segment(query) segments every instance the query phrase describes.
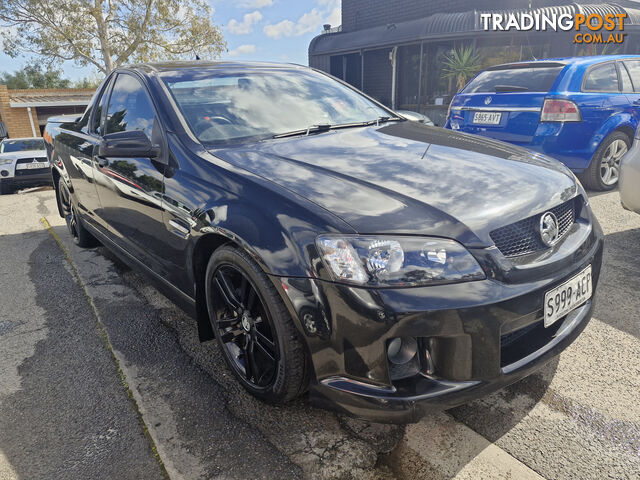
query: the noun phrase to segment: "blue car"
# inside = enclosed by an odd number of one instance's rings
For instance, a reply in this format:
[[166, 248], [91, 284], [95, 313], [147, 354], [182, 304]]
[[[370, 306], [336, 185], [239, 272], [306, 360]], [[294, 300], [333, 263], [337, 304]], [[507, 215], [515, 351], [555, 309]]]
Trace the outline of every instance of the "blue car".
[[566, 58], [513, 63], [495, 66], [479, 73], [453, 98], [445, 127], [455, 130], [481, 135], [508, 142], [548, 155], [562, 162], [579, 175], [585, 185], [594, 190], [611, 190], [618, 184], [621, 159], [630, 147], [640, 118], [640, 55], [619, 56], [615, 55]]

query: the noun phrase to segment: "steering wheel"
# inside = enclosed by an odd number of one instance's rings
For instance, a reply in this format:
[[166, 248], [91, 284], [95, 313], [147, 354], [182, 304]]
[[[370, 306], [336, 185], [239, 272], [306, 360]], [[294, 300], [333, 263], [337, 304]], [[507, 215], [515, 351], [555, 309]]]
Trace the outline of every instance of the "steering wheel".
[[227, 117], [219, 116], [206, 116], [198, 120], [195, 126], [195, 130], [201, 133], [215, 127], [217, 125], [231, 125], [232, 123]]

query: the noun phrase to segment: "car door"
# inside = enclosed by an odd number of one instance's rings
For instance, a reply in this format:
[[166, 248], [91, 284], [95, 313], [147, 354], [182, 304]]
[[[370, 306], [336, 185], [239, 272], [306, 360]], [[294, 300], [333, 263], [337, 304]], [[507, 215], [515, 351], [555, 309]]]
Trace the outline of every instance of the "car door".
[[125, 250], [157, 272], [162, 272], [161, 262], [155, 245], [159, 233], [164, 229], [162, 215], [162, 196], [164, 192], [164, 175], [165, 165], [162, 159], [166, 154], [161, 125], [157, 117], [153, 102], [146, 88], [138, 77], [130, 73], [118, 73], [115, 79], [101, 127], [103, 136], [113, 133], [137, 130], [145, 133], [153, 145], [159, 145], [164, 152], [156, 158], [134, 157], [99, 157], [99, 147], [95, 151], [96, 187], [100, 202], [98, 215], [114, 241]]
[[106, 102], [111, 85], [112, 77], [104, 82], [80, 120], [74, 124], [62, 124], [60, 133], [56, 138], [56, 148], [52, 155], [52, 162], [62, 162], [67, 179], [71, 183], [78, 207], [84, 215], [84, 219], [94, 226], [98, 225], [95, 212], [100, 206], [95, 186], [95, 176], [92, 164], [94, 149], [99, 143], [98, 131], [101, 117], [101, 109]]
[[620, 92], [619, 79], [615, 60], [591, 66], [586, 72], [583, 80], [582, 89], [578, 103], [583, 122], [588, 131], [595, 132], [599, 130], [607, 119], [624, 109], [627, 105], [628, 101], [625, 95]]
[[626, 95], [628, 98], [631, 105], [631, 112], [636, 124], [640, 123], [640, 60], [625, 60], [620, 63], [621, 68], [625, 68], [630, 77], [632, 83], [631, 88], [627, 88]]

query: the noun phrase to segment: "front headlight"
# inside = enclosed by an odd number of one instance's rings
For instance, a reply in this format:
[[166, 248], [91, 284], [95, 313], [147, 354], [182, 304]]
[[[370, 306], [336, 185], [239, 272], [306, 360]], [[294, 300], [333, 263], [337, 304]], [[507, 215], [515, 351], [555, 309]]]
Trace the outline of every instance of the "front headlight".
[[473, 256], [461, 245], [453, 240], [427, 237], [327, 235], [317, 237], [316, 243], [323, 260], [335, 281], [360, 285], [388, 287], [431, 285], [462, 282], [486, 279], [485, 274]]
[[13, 158], [0, 158], [0, 165], [11, 164], [14, 160]]

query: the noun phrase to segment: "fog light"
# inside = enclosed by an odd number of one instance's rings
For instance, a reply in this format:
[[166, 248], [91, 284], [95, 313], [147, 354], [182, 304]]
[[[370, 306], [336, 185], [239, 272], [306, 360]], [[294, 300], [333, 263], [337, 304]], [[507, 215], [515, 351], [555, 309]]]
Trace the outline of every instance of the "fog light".
[[417, 342], [415, 338], [411, 337], [398, 337], [391, 340], [388, 345], [387, 352], [389, 361], [394, 364], [398, 365], [408, 363], [416, 356], [417, 350]]
[[3, 177], [5, 177], [9, 175], [9, 172], [6, 170], [2, 170], [0, 173]]

